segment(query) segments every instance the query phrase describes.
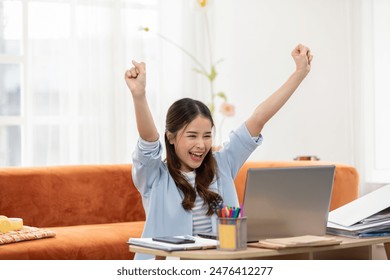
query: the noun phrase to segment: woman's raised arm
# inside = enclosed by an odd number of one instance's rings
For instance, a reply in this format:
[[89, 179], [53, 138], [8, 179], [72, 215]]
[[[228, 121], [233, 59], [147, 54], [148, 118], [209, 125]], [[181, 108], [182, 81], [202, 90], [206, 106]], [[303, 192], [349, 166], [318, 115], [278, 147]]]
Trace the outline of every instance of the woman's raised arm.
[[144, 62], [139, 63], [133, 60], [132, 63], [133, 67], [125, 72], [125, 79], [126, 83], [132, 94], [136, 120], [137, 126], [138, 131], [141, 138], [146, 141], [153, 142], [158, 140], [159, 135], [156, 127], [147, 101], [146, 94], [146, 67]]
[[251, 135], [256, 136], [260, 134], [264, 126], [283, 106], [291, 96], [310, 71], [311, 67], [312, 56], [308, 47], [300, 44], [291, 53], [296, 65], [296, 69], [295, 71], [282, 86], [264, 101], [256, 107], [253, 113], [246, 122], [246, 125]]

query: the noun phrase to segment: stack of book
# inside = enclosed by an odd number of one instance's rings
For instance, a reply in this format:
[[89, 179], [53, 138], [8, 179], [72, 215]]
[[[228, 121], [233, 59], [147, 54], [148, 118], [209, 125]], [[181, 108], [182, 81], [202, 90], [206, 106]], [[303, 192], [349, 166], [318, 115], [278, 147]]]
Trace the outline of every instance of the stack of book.
[[386, 185], [341, 207], [334, 210], [329, 213], [327, 228], [327, 233], [331, 234], [357, 238], [364, 237], [390, 236], [390, 185]]
[[322, 246], [337, 245], [341, 243], [341, 241], [335, 238], [322, 236], [304, 235], [305, 236], [300, 236], [284, 238], [278, 238], [261, 240], [257, 243], [251, 243], [247, 246], [256, 247], [272, 249], [282, 249], [302, 247], [313, 247]]

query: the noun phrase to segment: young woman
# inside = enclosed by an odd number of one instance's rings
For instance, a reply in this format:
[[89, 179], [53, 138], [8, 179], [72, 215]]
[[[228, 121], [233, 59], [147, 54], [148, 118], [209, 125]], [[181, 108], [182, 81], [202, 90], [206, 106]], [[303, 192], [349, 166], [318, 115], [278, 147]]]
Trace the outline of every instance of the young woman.
[[[296, 70], [281, 87], [258, 106], [247, 120], [237, 129], [230, 133], [229, 140], [221, 150], [213, 153], [212, 148], [212, 133], [214, 125], [210, 111], [206, 105], [201, 102], [188, 98], [181, 99], [172, 104], [167, 113], [165, 136], [166, 160], [162, 160], [162, 146], [159, 135], [151, 114], [146, 97], [146, 71], [145, 64], [132, 61], [133, 67], [125, 72], [125, 80], [132, 94], [138, 131], [140, 137], [136, 148], [133, 154], [133, 163], [132, 170], [134, 183], [142, 196], [146, 217], [146, 222], [142, 237], [150, 237], [184, 235], [194, 235], [199, 232], [216, 232], [215, 223], [212, 207], [215, 200], [223, 199], [224, 204], [232, 206], [238, 206], [238, 201], [234, 183], [234, 178], [241, 167], [250, 155], [262, 141], [261, 131], [270, 118], [284, 105], [310, 71], [312, 58], [309, 48], [300, 44], [291, 52], [296, 65]], [[154, 258], [151, 255], [137, 254], [136, 259]]]

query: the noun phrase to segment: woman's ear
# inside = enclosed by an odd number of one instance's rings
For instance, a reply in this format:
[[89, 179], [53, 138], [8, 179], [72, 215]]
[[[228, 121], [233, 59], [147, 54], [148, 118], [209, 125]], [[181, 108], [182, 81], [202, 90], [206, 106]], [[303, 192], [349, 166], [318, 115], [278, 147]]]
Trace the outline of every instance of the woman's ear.
[[174, 136], [171, 132], [167, 131], [166, 134], [168, 140], [171, 145], [175, 144], [174, 143]]

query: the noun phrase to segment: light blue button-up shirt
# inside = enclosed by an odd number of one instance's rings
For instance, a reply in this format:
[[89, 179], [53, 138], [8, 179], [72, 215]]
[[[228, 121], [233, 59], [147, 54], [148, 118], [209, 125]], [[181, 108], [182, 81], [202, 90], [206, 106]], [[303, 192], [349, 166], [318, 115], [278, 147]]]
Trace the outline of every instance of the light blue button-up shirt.
[[[166, 164], [162, 159], [162, 145], [160, 141], [153, 142], [149, 142], [139, 139], [137, 146], [133, 154], [132, 174], [135, 185], [142, 196], [142, 200], [146, 215], [146, 221], [142, 237], [173, 236], [178, 235], [192, 235], [192, 226], [193, 220], [191, 211], [186, 211], [182, 206], [183, 195], [176, 185], [168, 170]], [[232, 206], [238, 206], [238, 199], [234, 183], [234, 179], [241, 167], [251, 154], [262, 143], [262, 136], [256, 137], [251, 137], [245, 123], [236, 130], [230, 133], [228, 142], [224, 143], [223, 149], [213, 153], [217, 163], [217, 179], [209, 188], [221, 195], [225, 204]], [[154, 256], [143, 254], [136, 254], [135, 259], [147, 259], [154, 258]], [[216, 216], [212, 217], [213, 231], [216, 232]]]

